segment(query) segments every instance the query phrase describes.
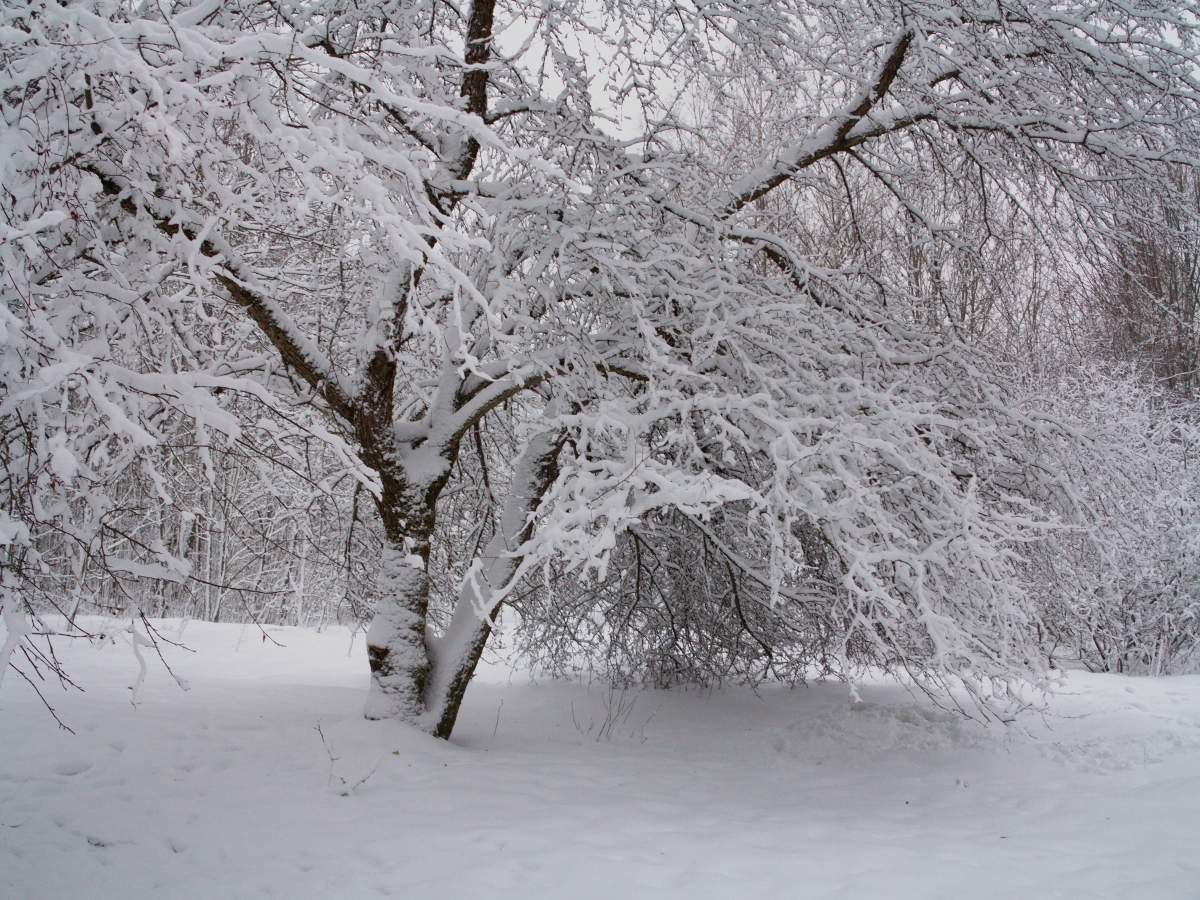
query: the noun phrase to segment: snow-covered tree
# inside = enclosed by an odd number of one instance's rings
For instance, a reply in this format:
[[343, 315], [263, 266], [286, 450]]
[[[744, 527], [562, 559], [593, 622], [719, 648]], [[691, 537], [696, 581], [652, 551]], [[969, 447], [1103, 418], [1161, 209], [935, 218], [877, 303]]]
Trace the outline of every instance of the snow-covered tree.
[[[1195, 162], [1196, 10], [1177, 2], [876, 2], [868, 0], [445, 2], [32, 2], [0, 9], [0, 223], [3, 475], [9, 506], [3, 517], [5, 616], [14, 617], [45, 557], [43, 535], [60, 531], [113, 570], [183, 580], [192, 564], [162, 540], [113, 542], [119, 486], [139, 481], [165, 505], [176, 501], [159, 476], [158, 447], [186, 429], [202, 466], [207, 448], [267, 426], [275, 459], [319, 439], [327, 463], [317, 488], [353, 476], [373, 500], [384, 542], [368, 646], [372, 676], [367, 715], [408, 720], [446, 737], [505, 593], [551, 568], [602, 581], [625, 536], [669, 513], [720, 547], [731, 585], [750, 578], [770, 605], [820, 601], [837, 627], [830, 654], [868, 657], [935, 681], [961, 675], [979, 686], [1023, 672], [1037, 658], [1019, 551], [1049, 519], [1057, 474], [1025, 465], [1045, 421], [1019, 412], [953, 334], [910, 318], [912, 286], [850, 254], [824, 260], [756, 213], [771, 193], [847, 166], [865, 173], [933, 244], [946, 244], [985, 211], [966, 202], [982, 183], [1036, 212], [1053, 201], [1086, 226], [1104, 201], [1099, 182], [1164, 183], [1165, 167]], [[696, 147], [684, 109], [695, 81], [718, 79], [746, 59], [796, 91], [799, 112], [781, 127], [762, 130], [768, 151], [731, 165]], [[498, 475], [479, 495], [489, 521], [441, 627], [430, 623], [431, 585], [446, 580], [434, 542], [467, 457]], [[501, 417], [513, 440], [488, 446], [480, 433]], [[814, 580], [813, 539], [830, 561]]]

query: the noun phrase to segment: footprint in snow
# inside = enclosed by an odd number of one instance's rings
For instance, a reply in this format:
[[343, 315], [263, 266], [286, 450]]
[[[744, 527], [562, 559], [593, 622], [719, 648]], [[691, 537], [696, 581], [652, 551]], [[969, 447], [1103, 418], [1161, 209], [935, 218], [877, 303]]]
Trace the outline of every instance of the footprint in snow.
[[59, 775], [64, 776], [72, 776], [80, 774], [92, 768], [92, 763], [84, 760], [69, 760], [58, 763], [54, 768], [54, 772]]

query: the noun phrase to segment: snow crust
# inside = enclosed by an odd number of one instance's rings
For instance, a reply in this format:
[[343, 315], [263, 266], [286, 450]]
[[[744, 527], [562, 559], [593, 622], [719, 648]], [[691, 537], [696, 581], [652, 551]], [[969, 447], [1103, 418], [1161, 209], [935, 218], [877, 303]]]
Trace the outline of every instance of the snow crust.
[[1150, 680], [1071, 673], [1047, 712], [1008, 728], [970, 723], [882, 681], [858, 684], [858, 704], [844, 685], [823, 683], [797, 689], [613, 692], [603, 686], [542, 680], [487, 662], [468, 693], [456, 738], [446, 744], [394, 723], [363, 721], [360, 708], [367, 681], [364, 640], [347, 632], [190, 623], [182, 638], [196, 653], [164, 646], [168, 662], [193, 688], [185, 694], [152, 658], [133, 707], [129, 687], [139, 681], [139, 664], [129, 647], [63, 642], [65, 661], [86, 694], [48, 694], [76, 735], [59, 731], [31, 693], [11, 680], [0, 693], [0, 898], [128, 897], [681, 898], [1196, 897], [1200, 889], [1200, 676]]

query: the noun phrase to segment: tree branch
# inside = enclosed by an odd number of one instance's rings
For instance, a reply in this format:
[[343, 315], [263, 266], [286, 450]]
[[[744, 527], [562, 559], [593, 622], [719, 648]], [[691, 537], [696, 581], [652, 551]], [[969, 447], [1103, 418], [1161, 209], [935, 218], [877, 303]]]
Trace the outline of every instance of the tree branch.
[[199, 252], [207, 258], [219, 260], [224, 270], [214, 272], [214, 277], [236, 304], [240, 306], [278, 352], [283, 362], [301, 376], [341, 419], [353, 423], [356, 414], [355, 406], [331, 364], [317, 346], [307, 339], [287, 315], [273, 301], [247, 284], [249, 280], [229, 248], [211, 236], [200, 240], [198, 230], [173, 221], [170, 214], [134, 200], [131, 192], [122, 186], [118, 178], [95, 166], [87, 166], [86, 170], [97, 176], [106, 195], [116, 198], [121, 209], [131, 216], [146, 215], [158, 231], [170, 237], [181, 236], [198, 245]]
[[[886, 95], [898, 74], [914, 38], [913, 30], [905, 30], [898, 35], [886, 53], [884, 63], [869, 85], [849, 106], [830, 119], [811, 139], [800, 144], [774, 162], [750, 172], [738, 181], [731, 190], [731, 197], [723, 204], [717, 218], [728, 218], [790, 179], [802, 170], [823, 159], [898, 127], [893, 125], [877, 133], [874, 128], [852, 136], [854, 129]], [[905, 116], [904, 126], [910, 123]]]
[[[465, 42], [464, 63], [465, 72], [459, 94], [467, 100], [466, 111], [486, 121], [488, 109], [488, 90], [489, 74], [487, 65], [491, 57], [495, 4], [495, 0], [474, 0], [468, 20]], [[469, 136], [456, 163], [452, 168], [454, 178], [465, 179], [473, 168], [480, 149], [478, 139]]]

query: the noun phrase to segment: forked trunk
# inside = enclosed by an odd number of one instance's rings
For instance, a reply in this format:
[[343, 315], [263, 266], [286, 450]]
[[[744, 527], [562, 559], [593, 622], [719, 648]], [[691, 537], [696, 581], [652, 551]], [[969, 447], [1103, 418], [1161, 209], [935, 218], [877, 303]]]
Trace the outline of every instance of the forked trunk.
[[441, 639], [426, 637], [430, 582], [426, 567], [438, 490], [396, 490], [386, 483], [381, 511], [390, 541], [383, 553], [378, 581], [380, 603], [366, 638], [371, 675], [365, 714], [368, 719], [396, 719], [424, 728], [440, 738], [450, 737], [465, 691], [485, 647], [500, 597], [519, 567], [521, 558], [512, 554], [532, 535], [532, 515], [557, 475], [557, 458], [561, 445], [560, 431], [547, 431], [532, 438], [515, 464], [512, 485], [495, 534], [482, 555], [482, 567], [463, 583], [451, 622]]

